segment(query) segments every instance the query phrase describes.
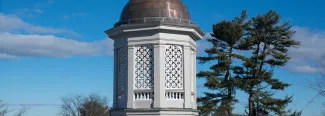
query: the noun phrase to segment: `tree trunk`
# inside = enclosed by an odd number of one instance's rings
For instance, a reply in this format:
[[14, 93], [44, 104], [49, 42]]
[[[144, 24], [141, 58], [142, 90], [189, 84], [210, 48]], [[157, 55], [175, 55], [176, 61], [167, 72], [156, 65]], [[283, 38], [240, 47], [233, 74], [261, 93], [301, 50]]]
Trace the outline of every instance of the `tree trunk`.
[[254, 95], [251, 93], [250, 92], [248, 103], [249, 101], [249, 115], [247, 116], [254, 116]]
[[[228, 109], [227, 113], [228, 111], [228, 116], [232, 116], [232, 109], [230, 104], [229, 102], [227, 107], [228, 107], [227, 111]], [[231, 95], [232, 90], [229, 88], [228, 89], [228, 93], [229, 91], [228, 95], [228, 99], [231, 99], [232, 96]]]
[[228, 101], [227, 106], [227, 108], [228, 116], [232, 116], [232, 105], [231, 107], [232, 98], [232, 86], [233, 82], [229, 82], [231, 81], [230, 71], [232, 62], [232, 56], [233, 46], [231, 46], [229, 53], [229, 57], [228, 61], [227, 72], [225, 76], [225, 78], [228, 84], [227, 88], [228, 92], [228, 96], [227, 94], [228, 100], [231, 100], [231, 101]]

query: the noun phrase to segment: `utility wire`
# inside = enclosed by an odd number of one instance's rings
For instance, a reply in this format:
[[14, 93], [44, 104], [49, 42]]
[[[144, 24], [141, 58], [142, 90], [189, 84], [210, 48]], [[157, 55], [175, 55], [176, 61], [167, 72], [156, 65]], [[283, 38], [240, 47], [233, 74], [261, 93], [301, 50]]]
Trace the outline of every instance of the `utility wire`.
[[310, 104], [320, 95], [322, 94], [318, 94], [312, 98], [304, 107], [301, 111], [302, 111]]
[[33, 106], [31, 107], [36, 106], [53, 106], [54, 107], [61, 106], [61, 104], [5, 104], [8, 106]]

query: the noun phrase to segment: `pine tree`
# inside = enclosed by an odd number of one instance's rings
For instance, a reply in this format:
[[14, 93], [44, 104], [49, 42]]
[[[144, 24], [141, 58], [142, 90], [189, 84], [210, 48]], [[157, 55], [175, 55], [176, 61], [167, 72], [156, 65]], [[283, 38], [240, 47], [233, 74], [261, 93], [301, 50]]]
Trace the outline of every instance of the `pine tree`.
[[[292, 114], [291, 109], [290, 110], [286, 110], [287, 105], [292, 102], [292, 96], [287, 96], [283, 99], [273, 98], [271, 97], [275, 94], [269, 91], [265, 91], [264, 89], [258, 89], [257, 92], [254, 103], [256, 106], [256, 107], [253, 112], [257, 116], [268, 116], [276, 114], [276, 115], [285, 116], [300, 116], [301, 114], [301, 112], [294, 111]], [[266, 89], [267, 87], [268, 86], [264, 87]], [[262, 90], [264, 91], [261, 91]]]
[[209, 62], [218, 62], [211, 66], [209, 71], [201, 71], [196, 75], [200, 78], [204, 78], [207, 80], [204, 86], [213, 92], [204, 92], [205, 96], [198, 98], [199, 110], [201, 110], [201, 115], [233, 116], [233, 106], [237, 101], [235, 98], [236, 87], [235, 82], [233, 74], [234, 64], [233, 60], [238, 59], [243, 59], [242, 55], [235, 53], [235, 51], [241, 49], [240, 44], [245, 36], [245, 31], [248, 26], [249, 28], [250, 22], [245, 21], [247, 17], [246, 11], [243, 11], [240, 17], [235, 17], [235, 19], [231, 21], [223, 21], [214, 25], [213, 26], [213, 32], [211, 35], [212, 37], [206, 40], [211, 43], [212, 47], [205, 50], [205, 52], [209, 55], [197, 58], [203, 64]]
[[276, 12], [272, 10], [263, 15], [259, 15], [253, 18], [252, 19], [252, 24], [250, 28], [248, 28], [248, 36], [249, 36], [241, 46], [249, 47], [252, 55], [244, 61], [243, 66], [234, 67], [234, 72], [237, 76], [236, 75], [236, 80], [240, 80], [237, 84], [241, 90], [245, 91], [249, 95], [248, 102], [249, 116], [256, 116], [256, 114], [263, 113], [269, 115], [273, 113], [280, 116], [285, 116], [289, 115], [288, 112], [285, 112], [285, 106], [292, 101], [292, 97], [287, 97], [283, 99], [273, 98], [273, 94], [267, 90], [282, 90], [291, 85], [280, 81], [280, 80], [273, 76], [274, 70], [275, 68], [282, 67], [287, 63], [290, 58], [288, 54], [288, 49], [299, 45], [299, 42], [291, 39], [291, 38], [295, 32], [291, 30], [291, 26], [289, 26], [289, 22], [280, 25], [280, 16]]

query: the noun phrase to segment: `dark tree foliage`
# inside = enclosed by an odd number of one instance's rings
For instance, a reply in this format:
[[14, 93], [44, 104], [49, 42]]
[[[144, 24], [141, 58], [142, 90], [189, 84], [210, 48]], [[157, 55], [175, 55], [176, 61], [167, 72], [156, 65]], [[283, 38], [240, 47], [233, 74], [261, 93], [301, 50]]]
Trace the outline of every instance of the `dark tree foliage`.
[[236, 79], [240, 80], [237, 84], [241, 90], [245, 92], [249, 95], [248, 102], [248, 116], [255, 116], [260, 113], [263, 113], [267, 115], [276, 114], [274, 115], [285, 116], [290, 115], [285, 109], [288, 103], [292, 102], [292, 97], [287, 97], [283, 99], [273, 97], [274, 94], [270, 92], [270, 90], [274, 91], [278, 90], [282, 91], [290, 85], [290, 84], [282, 82], [280, 80], [273, 76], [274, 70], [275, 68], [282, 67], [287, 63], [290, 58], [288, 54], [288, 49], [299, 45], [299, 42], [291, 39], [291, 38], [295, 32], [291, 30], [291, 27], [288, 22], [280, 25], [280, 16], [276, 12], [272, 10], [263, 15], [259, 15], [253, 18], [252, 19], [252, 24], [248, 30], [248, 37], [245, 41], [243, 45], [249, 48], [251, 55], [244, 61], [243, 66], [236, 67], [234, 72], [236, 75]]
[[[235, 97], [236, 90], [241, 90], [245, 92], [249, 95], [248, 102], [248, 110], [247, 114], [250, 116], [267, 116], [271, 115], [288, 116], [297, 116], [301, 115], [301, 112], [292, 112], [286, 109], [287, 105], [292, 102], [292, 96], [287, 96], [284, 98], [277, 98], [273, 97], [275, 91], [282, 91], [290, 85], [290, 84], [281, 81], [273, 76], [274, 70], [277, 68], [285, 66], [290, 58], [288, 54], [289, 48], [295, 47], [300, 45], [300, 42], [291, 39], [291, 38], [295, 32], [291, 30], [291, 27], [288, 22], [281, 24], [280, 21], [280, 17], [276, 12], [271, 10], [265, 14], [256, 16], [249, 21], [245, 21], [247, 16], [245, 11], [243, 11], [241, 16], [231, 21], [223, 21], [214, 25], [213, 28], [212, 38], [208, 38], [207, 41], [211, 43], [212, 47], [205, 50], [208, 55], [203, 57], [198, 57], [199, 63], [217, 63], [210, 67], [210, 70], [206, 71], [201, 71], [196, 75], [200, 78], [205, 78], [207, 82], [203, 85], [210, 90], [204, 93], [204, 96], [198, 98], [198, 102], [200, 114], [206, 116], [212, 115], [215, 116], [233, 116], [233, 105], [238, 101]], [[240, 61], [235, 63], [234, 61]]]
[[240, 59], [245, 58], [239, 54], [235, 53], [236, 50], [243, 49], [240, 45], [241, 42], [244, 37], [246, 28], [249, 26], [249, 22], [244, 21], [247, 18], [246, 11], [243, 11], [240, 17], [236, 17], [233, 21], [223, 21], [214, 25], [213, 26], [213, 33], [210, 35], [213, 37], [207, 39], [213, 46], [205, 50], [208, 55], [209, 56], [197, 57], [201, 64], [213, 61], [218, 62], [211, 66], [209, 71], [201, 71], [196, 75], [200, 78], [205, 78], [207, 82], [203, 85], [214, 92], [204, 92], [205, 96], [198, 98], [199, 109], [201, 110], [201, 115], [218, 115], [233, 116], [233, 106], [237, 101], [235, 98], [236, 87], [235, 82], [236, 81], [233, 75], [232, 76], [234, 68], [233, 61], [236, 59]]

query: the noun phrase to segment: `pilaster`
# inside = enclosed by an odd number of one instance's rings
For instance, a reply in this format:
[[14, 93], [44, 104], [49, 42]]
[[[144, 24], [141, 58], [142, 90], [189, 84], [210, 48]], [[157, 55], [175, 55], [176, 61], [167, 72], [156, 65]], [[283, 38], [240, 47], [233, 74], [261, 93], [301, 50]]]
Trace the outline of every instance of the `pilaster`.
[[197, 109], [197, 105], [196, 100], [197, 102], [197, 96], [196, 98], [197, 93], [196, 88], [197, 90], [196, 81], [196, 57], [197, 53], [196, 55], [196, 50], [193, 50], [192, 55], [192, 68], [193, 66], [192, 80], [193, 86], [192, 84], [193, 89], [192, 94], [193, 98], [192, 99], [192, 107], [193, 109]]
[[134, 108], [134, 51], [135, 51], [133, 46], [129, 46], [128, 49], [128, 75], [127, 88], [128, 86], [127, 95], [127, 108]]
[[184, 108], [189, 108], [193, 107], [191, 105], [191, 100], [192, 102], [191, 97], [192, 99], [191, 94], [191, 82], [192, 78], [191, 61], [191, 48], [188, 46], [184, 46], [184, 58], [183, 56], [184, 62], [184, 87], [185, 93], [184, 104]]
[[165, 52], [164, 54], [165, 49], [165, 45], [154, 45], [154, 71], [155, 69], [154, 76], [154, 100], [153, 107], [156, 108], [163, 108], [167, 107], [165, 105], [165, 69]]

